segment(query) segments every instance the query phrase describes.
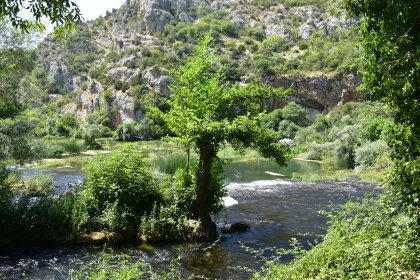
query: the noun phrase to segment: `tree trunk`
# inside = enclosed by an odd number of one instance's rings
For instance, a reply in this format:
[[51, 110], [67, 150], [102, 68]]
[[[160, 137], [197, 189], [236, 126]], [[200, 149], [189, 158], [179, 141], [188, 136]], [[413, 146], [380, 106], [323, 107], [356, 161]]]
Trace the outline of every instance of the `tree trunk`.
[[216, 240], [218, 236], [216, 228], [216, 224], [212, 220], [209, 213], [209, 200], [210, 192], [211, 172], [211, 168], [212, 162], [214, 155], [214, 150], [211, 144], [207, 143], [199, 145], [200, 152], [199, 165], [197, 177], [196, 190], [196, 199], [194, 207], [195, 214], [196, 218], [200, 219], [202, 228], [200, 239], [207, 241], [211, 241]]

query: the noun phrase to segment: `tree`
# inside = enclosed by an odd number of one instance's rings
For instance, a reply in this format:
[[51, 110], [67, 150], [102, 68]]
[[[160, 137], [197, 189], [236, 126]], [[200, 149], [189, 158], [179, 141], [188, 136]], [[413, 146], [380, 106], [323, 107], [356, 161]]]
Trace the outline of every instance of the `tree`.
[[28, 160], [33, 158], [31, 151], [30, 143], [27, 138], [27, 136], [32, 128], [29, 124], [25, 123], [25, 120], [15, 119], [23, 109], [22, 101], [23, 97], [19, 92], [20, 83], [20, 78], [34, 67], [34, 61], [30, 45], [30, 37], [23, 35], [19, 32], [11, 27], [6, 20], [0, 20], [0, 145], [1, 149], [0, 156], [0, 160], [13, 158], [22, 163], [25, 158]]
[[[30, 146], [30, 142], [28, 137], [31, 127], [21, 122], [15, 122], [13, 119], [23, 110], [22, 97], [19, 92], [20, 82], [22, 77], [33, 69], [34, 63], [34, 58], [31, 50], [34, 46], [30, 40], [28, 33], [36, 29], [41, 30], [45, 29], [44, 25], [40, 22], [43, 16], [47, 17], [55, 26], [54, 34], [58, 37], [64, 37], [66, 31], [81, 21], [81, 16], [79, 8], [72, 2], [68, 0], [59, 1], [55, 0], [26, 1], [22, 0], [8, 1], [0, 0], [0, 145], [2, 150], [0, 153], [0, 159], [11, 158], [17, 159], [20, 163], [33, 158], [34, 149]], [[29, 10], [35, 18], [35, 21], [23, 19], [20, 12], [25, 9]], [[11, 28], [10, 23], [14, 28]]]
[[[232, 84], [224, 82], [224, 77], [215, 70], [215, 57], [209, 48], [212, 38], [207, 34], [196, 48], [196, 54], [188, 59], [185, 65], [171, 71], [171, 76], [173, 83], [171, 88], [174, 93], [169, 99], [170, 110], [164, 113], [155, 108], [150, 108], [150, 113], [159, 123], [163, 122], [168, 130], [176, 135], [175, 141], [185, 146], [186, 150], [195, 149], [199, 155], [199, 163], [195, 188], [196, 196], [193, 208], [192, 218], [200, 219], [202, 227], [202, 239], [212, 240], [217, 237], [216, 227], [210, 216], [209, 210], [211, 175], [212, 166], [217, 158], [217, 153], [221, 146], [229, 142], [234, 149], [243, 152], [245, 148], [251, 148], [257, 150], [265, 157], [275, 159], [278, 164], [285, 165], [290, 156], [287, 147], [275, 142], [269, 133], [260, 126], [262, 113], [265, 109], [264, 98], [276, 97], [285, 98], [289, 92], [267, 86], [259, 82], [254, 82], [245, 86], [236, 83]], [[188, 177], [188, 162], [187, 164], [187, 179]]]
[[[5, 17], [9, 19], [14, 28], [18, 28], [25, 33], [29, 33], [34, 29], [45, 30], [45, 26], [42, 22], [43, 17], [46, 17], [54, 26], [54, 35], [63, 38], [68, 30], [73, 30], [74, 26], [80, 23], [82, 19], [83, 19], [78, 6], [73, 2], [69, 0], [34, 0], [30, 1], [20, 0], [16, 0], [12, 1], [8, 0], [0, 0], [0, 18]], [[24, 19], [21, 14], [22, 10], [28, 10], [34, 18], [34, 20]]]
[[362, 60], [363, 88], [372, 98], [382, 99], [388, 103], [395, 113], [394, 139], [389, 142], [394, 151], [393, 157], [395, 164], [395, 168], [390, 178], [392, 186], [399, 198], [401, 205], [404, 209], [414, 209], [417, 214], [420, 208], [420, 64], [420, 1], [416, 0], [343, 0], [342, 5], [350, 14], [362, 16], [361, 41], [364, 52]]

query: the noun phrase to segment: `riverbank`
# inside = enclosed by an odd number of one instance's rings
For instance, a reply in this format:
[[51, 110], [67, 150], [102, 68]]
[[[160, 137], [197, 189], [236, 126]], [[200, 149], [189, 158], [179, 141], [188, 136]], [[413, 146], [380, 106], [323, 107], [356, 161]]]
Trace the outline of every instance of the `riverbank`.
[[[186, 157], [182, 147], [178, 146], [158, 140], [150, 141], [143, 141], [132, 143], [119, 142], [108, 139], [100, 139], [99, 141], [105, 150], [94, 151], [90, 150], [76, 154], [66, 154], [63, 158], [55, 159], [43, 159], [34, 167], [39, 168], [69, 167], [83, 170], [88, 160], [94, 156], [100, 154], [108, 154], [112, 150], [118, 149], [131, 144], [142, 152], [144, 157], [150, 159], [152, 166], [157, 172], [163, 172], [167, 169], [176, 170], [177, 167], [183, 167]], [[336, 182], [345, 180], [349, 178], [359, 178], [362, 180], [376, 182], [384, 185], [389, 168], [382, 169], [374, 168], [366, 168], [358, 171], [347, 169], [338, 169], [330, 163], [316, 160], [305, 160], [298, 158], [292, 160], [319, 164], [320, 168], [293, 172], [293, 174], [284, 174], [280, 172], [269, 170], [266, 171], [276, 173], [282, 177], [313, 182], [317, 180], [328, 179]], [[235, 151], [228, 145], [219, 151], [218, 155], [221, 159], [226, 160], [228, 164], [237, 163], [242, 167], [248, 162], [260, 162], [263, 164], [270, 161], [260, 157], [258, 153], [252, 150], [246, 150], [244, 154]], [[193, 160], [197, 156], [193, 151], [190, 156]], [[237, 168], [237, 173], [244, 173]]]
[[[115, 250], [113, 254], [106, 252], [107, 256], [114, 260], [123, 255], [128, 256], [128, 264], [132, 265], [136, 263], [151, 264], [154, 270], [162, 273], [171, 269], [171, 263], [178, 262], [178, 266], [172, 267], [186, 279], [192, 276], [210, 279], [250, 279], [254, 271], [259, 271], [262, 264], [255, 254], [249, 252], [245, 247], [255, 250], [271, 247], [288, 248], [290, 239], [297, 238], [309, 249], [307, 241], [313, 242], [326, 232], [328, 218], [318, 211], [328, 211], [330, 206], [338, 207], [350, 200], [355, 201], [372, 192], [379, 194], [381, 190], [376, 189], [374, 184], [358, 181], [342, 183], [335, 183], [331, 181], [323, 181], [315, 184], [307, 182], [283, 180], [278, 181], [274, 180], [248, 181], [227, 184], [229, 195], [236, 202], [222, 211], [216, 219], [218, 225], [240, 221], [251, 224], [251, 230], [243, 233], [227, 234], [225, 239], [210, 247], [208, 243], [160, 242], [156, 243], [144, 242], [107, 245]], [[0, 250], [0, 278], [12, 279], [19, 278], [24, 273], [26, 278], [37, 279], [68, 279], [70, 269], [75, 273], [85, 266], [95, 268], [99, 265], [96, 261], [104, 250], [102, 246], [94, 245], [77, 245], [67, 246], [60, 245], [53, 247], [28, 247], [6, 251]], [[292, 260], [289, 256], [285, 261]], [[64, 278], [54, 267], [62, 273]], [[95, 262], [94, 266], [89, 264]]]

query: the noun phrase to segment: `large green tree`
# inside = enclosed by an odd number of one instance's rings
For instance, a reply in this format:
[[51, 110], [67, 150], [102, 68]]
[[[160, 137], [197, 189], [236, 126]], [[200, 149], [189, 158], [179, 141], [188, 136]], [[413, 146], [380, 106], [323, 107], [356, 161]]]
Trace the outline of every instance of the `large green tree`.
[[266, 130], [261, 128], [261, 117], [266, 108], [264, 102], [264, 98], [285, 98], [289, 92], [282, 89], [275, 89], [258, 82], [245, 85], [226, 83], [222, 75], [218, 72], [215, 57], [210, 49], [212, 38], [207, 35], [196, 48], [195, 56], [189, 57], [186, 64], [178, 69], [172, 70], [171, 75], [173, 83], [171, 88], [174, 93], [169, 100], [170, 110], [164, 113], [155, 108], [151, 110], [152, 115], [165, 125], [170, 132], [176, 135], [175, 140], [185, 146], [187, 150], [194, 149], [199, 153], [199, 164], [197, 174], [195, 202], [193, 208], [193, 218], [200, 219], [203, 231], [201, 236], [209, 241], [217, 237], [216, 227], [210, 216], [209, 212], [211, 197], [211, 170], [221, 146], [230, 143], [235, 150], [243, 151], [246, 147], [257, 150], [265, 157], [275, 159], [278, 164], [285, 165], [289, 157], [288, 148], [276, 142]]
[[1, 148], [0, 155], [0, 160], [10, 158], [14, 158], [23, 163], [25, 158], [29, 159], [33, 158], [33, 154], [30, 149], [28, 138], [26, 137], [31, 127], [22, 120], [15, 119], [23, 109], [22, 101], [23, 97], [20, 91], [20, 80], [25, 73], [33, 68], [34, 62], [31, 49], [30, 37], [12, 28], [8, 22], [4, 20], [0, 22], [0, 144]]
[[385, 100], [395, 112], [394, 138], [391, 143], [394, 149], [395, 170], [391, 176], [391, 183], [400, 199], [401, 205], [405, 209], [411, 209], [417, 213], [420, 209], [420, 0], [343, 0], [344, 7], [350, 14], [361, 16], [361, 41], [364, 52], [362, 59], [363, 88], [371, 97]]
[[[29, 1], [19, 0], [0, 0], [0, 144], [1, 148], [0, 155], [0, 160], [7, 158], [14, 158], [21, 162], [32, 159], [34, 155], [34, 149], [30, 145], [30, 141], [27, 136], [31, 128], [24, 120], [13, 120], [24, 108], [22, 101], [23, 97], [20, 88], [20, 80], [24, 75], [32, 70], [35, 62], [32, 50], [35, 46], [30, 39], [29, 33], [35, 30], [42, 30], [45, 28], [42, 22], [44, 17], [55, 25], [54, 34], [59, 37], [63, 38], [68, 30], [81, 21], [81, 14], [79, 9], [73, 2], [66, 0], [33, 0]], [[33, 15], [34, 19], [30, 20], [22, 18], [21, 10], [28, 10]]]

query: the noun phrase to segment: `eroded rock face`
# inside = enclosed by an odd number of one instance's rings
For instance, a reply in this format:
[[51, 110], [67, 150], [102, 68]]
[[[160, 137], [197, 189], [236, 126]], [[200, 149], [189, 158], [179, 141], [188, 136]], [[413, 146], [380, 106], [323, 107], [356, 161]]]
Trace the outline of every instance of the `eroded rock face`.
[[[365, 94], [357, 91], [356, 89], [362, 82], [361, 77], [357, 76], [350, 76], [346, 79], [342, 81], [334, 79], [331, 79], [325, 76], [321, 76], [317, 77], [301, 77], [303, 78], [274, 77], [268, 78], [265, 82], [275, 87], [292, 88], [294, 92], [288, 101], [295, 101], [307, 110], [310, 120], [313, 121], [318, 113], [326, 113], [334, 107], [348, 102], [359, 101], [365, 99]], [[273, 109], [280, 108], [285, 104], [272, 102]]]
[[72, 75], [68, 70], [66, 65], [62, 62], [56, 60], [52, 60], [50, 61], [46, 61], [45, 64], [45, 68], [51, 78], [53, 78], [58, 86], [62, 88], [66, 89], [69, 91], [73, 91], [75, 88], [73, 81], [73, 77]]
[[160, 69], [156, 67], [152, 67], [154, 68], [149, 68], [143, 71], [142, 76], [142, 78], [145, 84], [146, 84], [153, 90], [160, 93], [162, 95], [167, 97], [172, 93], [169, 89], [170, 81], [169, 77], [167, 75], [166, 71]]
[[141, 109], [135, 108], [134, 100], [130, 96], [123, 92], [117, 91], [118, 92], [113, 92], [111, 101], [104, 101], [105, 107], [111, 109], [113, 113], [112, 118], [113, 125], [116, 127], [121, 124], [128, 121], [140, 121], [144, 118], [145, 114]]
[[135, 76], [138, 74], [138, 69], [130, 69], [126, 67], [117, 67], [119, 68], [114, 68], [108, 71], [108, 74], [115, 78], [120, 80], [124, 82], [125, 81], [129, 81]]
[[80, 97], [81, 99], [82, 106], [81, 111], [84, 117], [96, 111], [100, 110], [100, 98], [99, 94], [95, 93], [87, 92], [83, 92]]
[[309, 39], [316, 30], [317, 29], [313, 26], [307, 24], [303, 24], [298, 28], [299, 32], [299, 36], [304, 40]]
[[146, 30], [148, 34], [152, 34], [158, 32], [163, 32], [165, 26], [174, 18], [171, 12], [171, 2], [168, 0], [144, 0], [139, 2], [140, 4], [140, 9], [144, 14], [144, 18], [146, 25]]

